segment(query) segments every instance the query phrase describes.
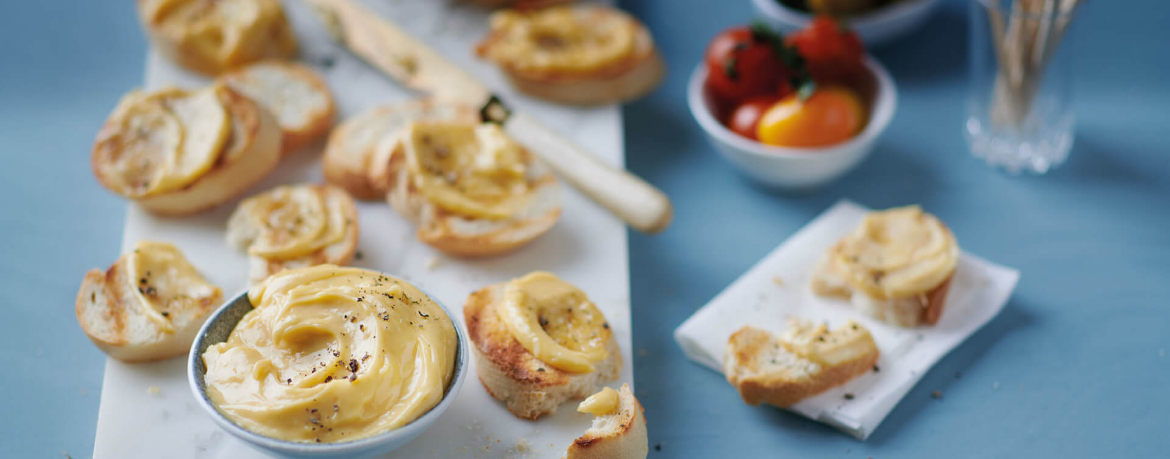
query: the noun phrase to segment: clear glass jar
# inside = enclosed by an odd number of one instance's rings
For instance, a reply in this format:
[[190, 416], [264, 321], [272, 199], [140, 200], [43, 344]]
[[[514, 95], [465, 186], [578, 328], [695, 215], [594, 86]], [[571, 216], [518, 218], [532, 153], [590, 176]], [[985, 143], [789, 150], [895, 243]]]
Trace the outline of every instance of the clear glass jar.
[[969, 49], [970, 79], [965, 133], [971, 152], [989, 163], [1014, 173], [1024, 171], [1042, 174], [1066, 160], [1074, 139], [1075, 117], [1072, 105], [1073, 95], [1068, 66], [1069, 55], [1068, 32], [1078, 0], [970, 0]]

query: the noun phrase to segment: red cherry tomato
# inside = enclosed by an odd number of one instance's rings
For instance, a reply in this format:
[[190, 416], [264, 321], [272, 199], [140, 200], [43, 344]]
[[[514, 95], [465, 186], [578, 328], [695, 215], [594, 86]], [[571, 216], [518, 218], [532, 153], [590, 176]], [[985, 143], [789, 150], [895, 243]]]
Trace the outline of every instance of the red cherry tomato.
[[749, 100], [741, 104], [732, 112], [727, 121], [727, 125], [729, 129], [738, 134], [749, 139], [758, 140], [757, 133], [757, 127], [761, 118], [765, 112], [775, 104], [780, 98], [773, 96], [760, 96]]
[[826, 16], [816, 16], [806, 28], [787, 36], [784, 43], [796, 48], [801, 56], [805, 59], [808, 70], [813, 79], [819, 83], [846, 83], [857, 74], [864, 72], [863, 61], [865, 51], [862, 43], [854, 31], [840, 27], [836, 20]]
[[784, 76], [784, 67], [777, 55], [771, 41], [755, 35], [749, 27], [735, 27], [722, 32], [711, 41], [705, 53], [705, 61], [708, 72], [706, 85], [715, 97], [735, 103], [741, 102], [753, 97], [774, 92], [776, 88], [776, 81]]

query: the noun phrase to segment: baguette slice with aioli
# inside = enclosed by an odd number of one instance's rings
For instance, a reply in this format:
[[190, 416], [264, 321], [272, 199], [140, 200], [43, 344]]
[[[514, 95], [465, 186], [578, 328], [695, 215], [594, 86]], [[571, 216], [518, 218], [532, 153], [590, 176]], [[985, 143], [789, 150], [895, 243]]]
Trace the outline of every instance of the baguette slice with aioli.
[[208, 75], [215, 75], [240, 66], [265, 59], [288, 59], [295, 55], [299, 46], [284, 13], [280, 0], [137, 0], [139, 15], [153, 46], [171, 60], [188, 69]]
[[827, 252], [814, 270], [811, 286], [816, 294], [849, 300], [856, 309], [879, 320], [902, 327], [936, 324], [941, 317], [961, 251], [953, 234], [943, 223], [916, 205], [868, 213], [860, 226], [844, 237]]
[[249, 277], [252, 283], [256, 283], [279, 271], [323, 264], [346, 265], [352, 260], [358, 244], [359, 227], [355, 202], [343, 189], [329, 185], [303, 185], [277, 187], [242, 201], [228, 220], [227, 241], [249, 255], [250, 265]]
[[418, 239], [447, 254], [471, 257], [496, 255], [514, 250], [534, 240], [551, 229], [561, 214], [560, 194], [555, 175], [529, 152], [511, 139], [497, 125], [442, 121], [419, 121], [410, 123], [378, 146], [370, 167], [371, 184], [388, 189], [387, 200], [395, 210], [416, 226]]
[[[507, 409], [517, 417], [534, 420], [544, 415], [555, 413], [561, 404], [571, 399], [587, 397], [595, 392], [603, 383], [617, 379], [622, 366], [620, 350], [607, 323], [600, 316], [601, 324], [579, 324], [579, 329], [595, 333], [594, 351], [603, 350], [604, 358], [591, 363], [590, 368], [565, 369], [543, 360], [525, 347], [510, 330], [503, 310], [506, 306], [509, 286], [507, 282], [486, 287], [471, 294], [464, 307], [464, 314], [479, 379], [489, 394], [505, 403]], [[572, 320], [573, 316], [558, 308], [554, 308], [537, 319], [541, 323], [532, 332], [551, 336], [542, 328], [565, 326], [564, 320]], [[596, 311], [595, 306], [577, 301], [575, 306]], [[538, 272], [521, 279], [539, 276], [545, 280], [552, 274]], [[548, 348], [557, 347], [568, 338], [554, 331], [560, 338], [555, 346], [547, 344]], [[582, 311], [578, 311], [577, 318], [582, 317]]]
[[[366, 200], [385, 199], [388, 185], [386, 179], [376, 183], [371, 179], [371, 167], [378, 145], [410, 122], [418, 120], [460, 120], [472, 123], [478, 121], [478, 116], [473, 109], [460, 105], [434, 103], [428, 99], [398, 104], [375, 107], [342, 122], [330, 133], [323, 157], [323, 168], [326, 181], [345, 189], [356, 198]], [[387, 160], [388, 150], [380, 154], [383, 160]], [[382, 148], [393, 149], [392, 143]]]
[[786, 407], [840, 385], [872, 369], [880, 354], [870, 332], [858, 323], [850, 322], [830, 332], [825, 325], [815, 326], [794, 320], [785, 333], [777, 337], [766, 331], [749, 326], [743, 327], [730, 337], [724, 356], [724, 373], [729, 383], [736, 387], [744, 401], [751, 405], [766, 403], [780, 407]]
[[265, 61], [234, 70], [221, 76], [220, 80], [256, 101], [274, 115], [283, 133], [283, 152], [291, 152], [326, 134], [332, 126], [337, 112], [333, 96], [324, 80], [316, 71], [305, 65], [293, 62]]
[[98, 133], [91, 158], [91, 166], [100, 183], [112, 191], [135, 201], [146, 210], [159, 215], [186, 215], [203, 211], [234, 198], [262, 179], [276, 167], [280, 157], [281, 133], [274, 117], [251, 99], [224, 85], [214, 85], [199, 91], [187, 91], [175, 88], [165, 88], [150, 93], [134, 91], [123, 98]]
[[583, 3], [539, 9], [522, 9], [502, 11], [492, 14], [490, 34], [477, 46], [477, 55], [497, 64], [511, 83], [521, 91], [538, 98], [564, 104], [593, 105], [626, 101], [638, 98], [654, 89], [665, 75], [665, 67], [647, 28], [633, 17], [612, 7]]
[[81, 285], [75, 304], [75, 312], [81, 328], [96, 346], [111, 357], [128, 362], [154, 361], [185, 354], [202, 324], [222, 299], [222, 291], [205, 280], [172, 244], [142, 241], [106, 270], [93, 269], [87, 273]]
[[617, 391], [607, 387], [589, 397], [579, 405], [578, 411], [595, 415], [592, 426], [568, 448], [565, 459], [642, 459], [648, 455], [648, 439], [644, 410], [626, 383]]

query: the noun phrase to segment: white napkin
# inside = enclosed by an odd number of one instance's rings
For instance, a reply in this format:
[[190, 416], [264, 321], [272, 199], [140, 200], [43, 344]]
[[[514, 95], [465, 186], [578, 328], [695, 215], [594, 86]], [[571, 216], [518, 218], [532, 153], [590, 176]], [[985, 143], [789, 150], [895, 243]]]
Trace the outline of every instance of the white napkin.
[[[727, 341], [733, 332], [748, 324], [777, 333], [782, 332], [790, 317], [829, 323], [832, 328], [852, 319], [864, 324], [871, 332], [881, 353], [877, 368], [843, 385], [802, 401], [788, 409], [811, 419], [831, 425], [864, 441], [902, 398], [936, 362], [1000, 312], [1017, 284], [1020, 272], [987, 261], [966, 253], [962, 254], [948, 294], [946, 306], [938, 325], [908, 329], [885, 324], [856, 311], [844, 300], [820, 297], [811, 291], [809, 284], [813, 267], [829, 247], [859, 224], [867, 209], [843, 199], [790, 237], [676, 329], [674, 337], [691, 360], [722, 373], [722, 358]], [[853, 394], [848, 401], [844, 394]]]

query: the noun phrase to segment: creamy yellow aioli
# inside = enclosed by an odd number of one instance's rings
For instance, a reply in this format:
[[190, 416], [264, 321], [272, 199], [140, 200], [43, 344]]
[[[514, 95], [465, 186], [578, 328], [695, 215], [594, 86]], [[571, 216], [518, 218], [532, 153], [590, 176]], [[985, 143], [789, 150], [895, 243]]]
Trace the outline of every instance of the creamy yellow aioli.
[[497, 312], [514, 338], [538, 359], [554, 367], [569, 372], [592, 372], [594, 364], [607, 358], [608, 352], [605, 345], [611, 335], [608, 324], [602, 314], [581, 290], [548, 272], [537, 271], [509, 282], [506, 288], [504, 302], [497, 308]]
[[599, 70], [627, 59], [635, 52], [639, 25], [623, 13], [599, 7], [592, 7], [585, 11], [575, 11], [583, 7], [557, 6], [534, 11], [501, 11], [491, 17], [491, 30], [497, 37], [487, 50], [487, 57], [519, 70], [578, 73]]
[[427, 412], [440, 401], [454, 373], [457, 338], [452, 321], [432, 299], [407, 282], [372, 271], [325, 265], [279, 272], [247, 292], [254, 309], [242, 318], [226, 342], [209, 347], [205, 354], [207, 393], [220, 412], [241, 427], [268, 437], [301, 442], [339, 442], [360, 439], [401, 427]]
[[402, 147], [405, 154], [407, 170], [413, 184], [427, 200], [447, 211], [474, 218], [506, 219], [519, 212], [529, 200], [531, 187], [526, 177], [528, 154], [497, 125], [460, 122], [427, 121], [410, 123], [401, 130]]
[[127, 277], [133, 284], [131, 288], [133, 293], [145, 307], [146, 315], [164, 331], [170, 333], [175, 331], [171, 316], [171, 311], [191, 310], [200, 298], [210, 298], [218, 302], [221, 292], [219, 288], [207, 282], [173, 244], [148, 241], [141, 241], [136, 243], [132, 252], [127, 255]]
[[917, 205], [868, 213], [858, 228], [843, 238], [832, 250], [831, 256], [833, 264], [852, 286], [877, 299], [890, 299], [914, 296], [930, 290], [946, 280], [954, 271], [960, 254], [959, 247], [952, 233], [935, 217], [922, 211]]
[[597, 416], [601, 416], [609, 414], [617, 410], [619, 403], [619, 393], [610, 387], [605, 387], [600, 391], [590, 396], [580, 403], [577, 409], [578, 412], [587, 413]]

